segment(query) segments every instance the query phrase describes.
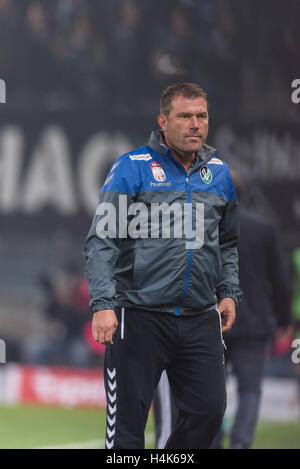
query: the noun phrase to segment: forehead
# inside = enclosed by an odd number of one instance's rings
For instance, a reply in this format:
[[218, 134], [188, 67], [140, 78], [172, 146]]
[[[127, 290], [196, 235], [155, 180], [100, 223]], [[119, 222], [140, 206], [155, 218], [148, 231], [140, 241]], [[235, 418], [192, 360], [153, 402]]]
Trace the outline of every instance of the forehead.
[[196, 113], [207, 112], [207, 101], [203, 98], [201, 97], [192, 99], [186, 98], [182, 96], [177, 96], [172, 100], [172, 104], [171, 113], [175, 115], [182, 112], [189, 112]]

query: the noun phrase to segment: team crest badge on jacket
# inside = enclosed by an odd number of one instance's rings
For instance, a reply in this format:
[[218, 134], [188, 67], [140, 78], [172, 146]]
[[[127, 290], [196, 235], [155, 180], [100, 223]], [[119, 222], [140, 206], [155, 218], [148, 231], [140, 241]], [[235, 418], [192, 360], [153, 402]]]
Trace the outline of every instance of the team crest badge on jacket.
[[205, 165], [200, 168], [200, 174], [201, 178], [205, 184], [207, 184], [211, 183], [212, 179], [212, 174], [209, 168]]
[[154, 162], [150, 164], [153, 176], [156, 181], [161, 182], [165, 181], [166, 179], [166, 175], [164, 170], [161, 164], [156, 162]]

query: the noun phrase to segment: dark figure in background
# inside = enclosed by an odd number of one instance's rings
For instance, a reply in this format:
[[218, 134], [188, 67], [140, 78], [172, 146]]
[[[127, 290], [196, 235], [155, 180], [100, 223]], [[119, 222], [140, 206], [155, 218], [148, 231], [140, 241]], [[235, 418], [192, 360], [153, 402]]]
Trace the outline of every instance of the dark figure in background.
[[[233, 372], [237, 379], [238, 387], [238, 406], [230, 437], [230, 448], [235, 449], [245, 449], [251, 447], [257, 422], [261, 391], [261, 386], [268, 349], [272, 342], [277, 328], [277, 338], [284, 335], [288, 328], [291, 318], [290, 293], [288, 276], [275, 227], [270, 221], [245, 208], [240, 205], [240, 238], [238, 247], [239, 257], [239, 271], [240, 285], [244, 295], [243, 300], [240, 304], [235, 324], [225, 337], [226, 345], [225, 358], [226, 366], [231, 363]], [[156, 421], [156, 439], [157, 447], [162, 447], [164, 439], [168, 437], [168, 423], [173, 429], [175, 412], [173, 400], [169, 403], [167, 382], [161, 382], [158, 387], [154, 401], [154, 413]], [[243, 189], [243, 182], [239, 175], [232, 170], [233, 179], [238, 199], [240, 201]], [[222, 447], [223, 432], [221, 427], [210, 449], [217, 449]]]
[[[258, 415], [261, 393], [261, 386], [268, 350], [277, 332], [277, 337], [284, 336], [291, 321], [291, 299], [288, 275], [276, 229], [272, 222], [241, 206], [240, 208], [239, 270], [240, 284], [244, 294], [243, 301], [240, 305], [236, 322], [231, 331], [228, 332], [226, 340], [227, 350], [225, 354], [226, 365], [229, 361], [232, 366], [232, 370], [237, 379], [238, 389], [238, 406], [230, 436], [230, 448], [243, 449], [249, 448], [253, 441]], [[239, 202], [243, 192], [243, 182], [240, 176], [232, 170], [233, 179]], [[211, 447], [222, 447], [222, 429]]]

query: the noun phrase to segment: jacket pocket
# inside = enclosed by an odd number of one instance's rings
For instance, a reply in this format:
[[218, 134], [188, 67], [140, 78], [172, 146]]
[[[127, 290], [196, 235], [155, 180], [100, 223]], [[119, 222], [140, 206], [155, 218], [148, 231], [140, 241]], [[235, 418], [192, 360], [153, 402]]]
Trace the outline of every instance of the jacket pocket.
[[182, 246], [178, 240], [168, 239], [144, 239], [135, 252], [133, 267], [133, 282], [136, 290], [145, 290], [149, 293], [151, 291], [162, 296], [166, 294], [168, 299], [172, 300], [178, 296], [178, 290], [181, 286], [186, 274], [186, 268], [188, 260], [188, 252]]

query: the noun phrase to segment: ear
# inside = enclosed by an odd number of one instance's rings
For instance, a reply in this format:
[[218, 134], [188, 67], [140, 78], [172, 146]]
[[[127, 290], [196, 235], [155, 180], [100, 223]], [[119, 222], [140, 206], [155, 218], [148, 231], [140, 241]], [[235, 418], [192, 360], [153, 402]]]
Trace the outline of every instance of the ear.
[[159, 125], [162, 130], [164, 131], [166, 130], [167, 118], [164, 114], [160, 114], [157, 119]]

